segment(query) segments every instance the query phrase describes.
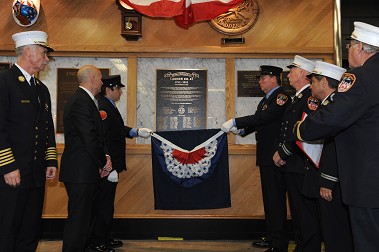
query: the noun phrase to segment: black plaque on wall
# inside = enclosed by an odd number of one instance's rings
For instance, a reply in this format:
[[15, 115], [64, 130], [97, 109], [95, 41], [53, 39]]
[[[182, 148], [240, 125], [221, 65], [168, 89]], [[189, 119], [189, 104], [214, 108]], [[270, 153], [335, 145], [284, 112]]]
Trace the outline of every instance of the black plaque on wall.
[[161, 70], [157, 70], [156, 95], [156, 131], [163, 131], [186, 130], [201, 129], [206, 129], [207, 101], [207, 70]]
[[237, 71], [237, 97], [262, 97], [265, 95], [264, 94], [261, 90], [259, 84], [259, 78], [256, 76], [260, 74], [260, 71]]
[[[77, 89], [79, 85], [77, 78], [77, 74], [78, 68], [57, 68], [57, 122], [56, 133], [64, 133], [63, 120], [63, 115], [64, 107], [70, 97]], [[109, 76], [110, 72], [110, 69], [100, 69], [102, 76]]]
[[0, 70], [10, 69], [9, 68], [11, 67], [11, 63], [0, 63]]
[[295, 88], [293, 88], [290, 84], [288, 77], [289, 71], [286, 71], [282, 73], [282, 86], [285, 91], [292, 97], [295, 96], [296, 92]]

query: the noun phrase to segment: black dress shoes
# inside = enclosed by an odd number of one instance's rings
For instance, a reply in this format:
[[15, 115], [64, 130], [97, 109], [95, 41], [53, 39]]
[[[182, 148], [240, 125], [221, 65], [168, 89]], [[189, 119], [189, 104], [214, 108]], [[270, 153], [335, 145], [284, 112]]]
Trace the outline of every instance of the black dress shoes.
[[111, 239], [113, 240], [109, 240], [105, 245], [110, 248], [118, 248], [123, 246], [123, 242], [119, 240], [115, 240]]
[[116, 251], [112, 248], [108, 247], [106, 245], [102, 244], [99, 244], [101, 245], [93, 245], [89, 247], [89, 251], [92, 252], [114, 252]]
[[258, 248], [270, 248], [271, 246], [271, 241], [266, 238], [268, 237], [262, 237], [261, 240], [253, 241], [252, 246]]

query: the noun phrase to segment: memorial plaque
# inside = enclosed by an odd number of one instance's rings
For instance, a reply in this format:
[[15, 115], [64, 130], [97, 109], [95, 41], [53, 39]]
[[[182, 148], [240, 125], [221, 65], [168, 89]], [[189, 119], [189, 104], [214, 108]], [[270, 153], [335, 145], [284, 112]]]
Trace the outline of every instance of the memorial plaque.
[[[57, 122], [56, 133], [64, 133], [63, 120], [63, 115], [64, 107], [70, 97], [77, 89], [79, 85], [77, 78], [77, 73], [78, 69], [74, 68], [57, 68]], [[110, 72], [110, 69], [100, 69], [102, 76], [109, 76]]]
[[188, 130], [199, 129], [206, 129], [207, 101], [207, 70], [157, 70], [156, 97], [156, 131], [163, 131]]
[[260, 71], [237, 71], [237, 97], [262, 97], [265, 95], [263, 91], [261, 91], [259, 83], [259, 78], [256, 76], [260, 74]]
[[290, 83], [288, 77], [287, 77], [289, 73], [289, 71], [286, 71], [282, 73], [282, 86], [285, 91], [292, 97], [294, 97], [296, 93], [296, 89], [290, 85]]
[[9, 68], [11, 67], [11, 63], [0, 63], [0, 70], [10, 69]]

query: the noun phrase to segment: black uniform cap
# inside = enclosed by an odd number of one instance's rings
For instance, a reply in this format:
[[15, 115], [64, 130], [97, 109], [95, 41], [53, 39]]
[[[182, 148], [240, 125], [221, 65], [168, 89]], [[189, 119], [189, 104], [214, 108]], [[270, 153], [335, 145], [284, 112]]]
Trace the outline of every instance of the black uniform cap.
[[102, 77], [103, 87], [108, 87], [112, 88], [117, 86], [121, 87], [125, 87], [126, 86], [121, 83], [121, 79], [120, 75], [110, 75], [112, 76]]
[[264, 65], [260, 66], [260, 68], [261, 73], [256, 77], [259, 77], [263, 75], [267, 75], [278, 76], [282, 73], [283, 69], [279, 67], [267, 65]]

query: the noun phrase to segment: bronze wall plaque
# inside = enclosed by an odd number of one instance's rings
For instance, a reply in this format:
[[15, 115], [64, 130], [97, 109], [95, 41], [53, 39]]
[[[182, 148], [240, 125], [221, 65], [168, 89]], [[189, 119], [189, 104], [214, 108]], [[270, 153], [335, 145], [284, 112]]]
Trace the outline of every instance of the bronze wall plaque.
[[237, 97], [262, 97], [265, 95], [263, 91], [261, 91], [259, 83], [259, 78], [256, 76], [260, 74], [260, 71], [237, 71]]
[[[67, 102], [72, 94], [76, 91], [79, 85], [77, 79], [76, 75], [78, 70], [77, 68], [57, 68], [57, 119], [56, 133], [64, 133], [63, 120], [63, 115], [64, 107]], [[109, 76], [110, 72], [110, 69], [100, 69], [102, 76]]]
[[187, 130], [202, 129], [206, 129], [207, 109], [207, 70], [157, 70], [156, 97], [156, 131]]
[[259, 10], [259, 6], [256, 0], [245, 0], [236, 6], [230, 9], [225, 13], [220, 15], [215, 18], [211, 19], [209, 22], [212, 27], [219, 32], [228, 35], [239, 35], [244, 33], [251, 29], [255, 24], [258, 19]]

